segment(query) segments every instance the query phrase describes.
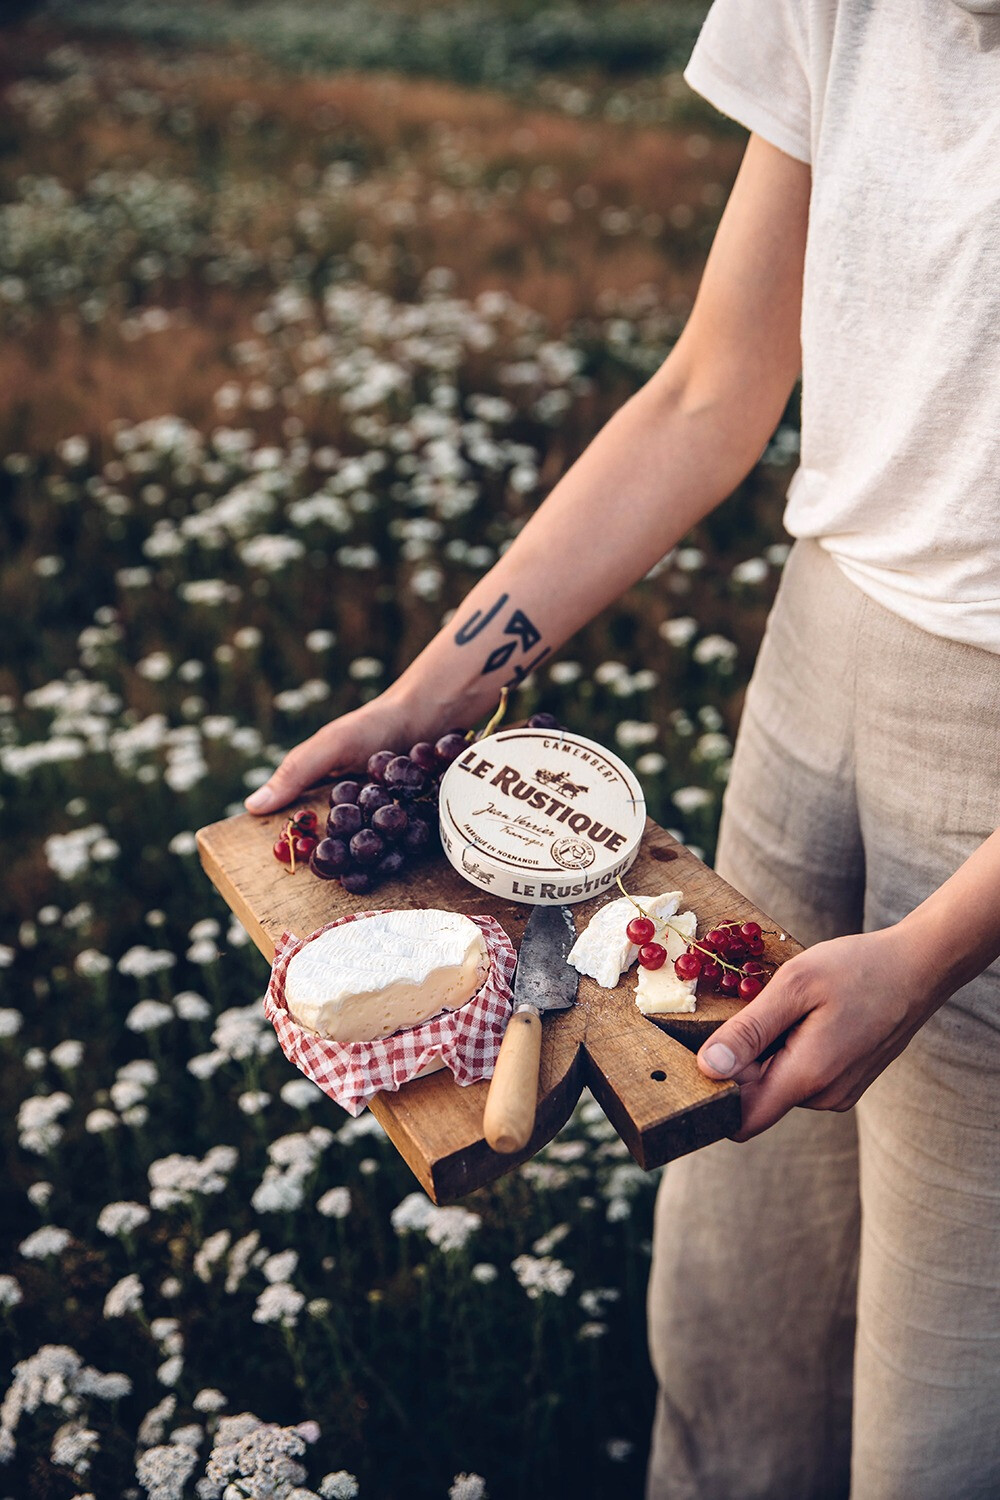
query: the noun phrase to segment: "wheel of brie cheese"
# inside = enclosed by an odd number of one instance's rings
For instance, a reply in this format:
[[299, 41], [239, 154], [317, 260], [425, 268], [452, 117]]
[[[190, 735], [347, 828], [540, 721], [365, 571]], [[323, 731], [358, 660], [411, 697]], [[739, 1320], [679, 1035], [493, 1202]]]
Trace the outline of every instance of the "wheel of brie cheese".
[[413, 909], [376, 914], [336, 926], [306, 944], [288, 961], [284, 990], [288, 1013], [301, 1025], [326, 1038], [343, 1043], [371, 1042], [465, 1004], [485, 982], [490, 965], [483, 932], [469, 917], [439, 909]]

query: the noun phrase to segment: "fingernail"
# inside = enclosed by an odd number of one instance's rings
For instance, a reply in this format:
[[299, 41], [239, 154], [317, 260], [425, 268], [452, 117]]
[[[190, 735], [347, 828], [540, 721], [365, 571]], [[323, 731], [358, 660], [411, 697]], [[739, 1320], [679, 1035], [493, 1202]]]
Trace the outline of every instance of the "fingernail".
[[273, 794], [268, 786], [262, 786], [245, 799], [244, 805], [248, 811], [259, 812], [267, 810], [273, 801]]
[[715, 1072], [724, 1076], [728, 1075], [735, 1069], [736, 1059], [734, 1053], [723, 1043], [712, 1043], [701, 1054], [703, 1061]]

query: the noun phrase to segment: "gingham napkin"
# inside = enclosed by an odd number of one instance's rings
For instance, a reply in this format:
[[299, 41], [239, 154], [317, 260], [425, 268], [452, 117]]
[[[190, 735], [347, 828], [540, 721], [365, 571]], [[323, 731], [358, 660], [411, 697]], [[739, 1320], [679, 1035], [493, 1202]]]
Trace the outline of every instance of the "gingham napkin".
[[382, 910], [353, 913], [324, 926], [302, 939], [285, 932], [278, 944], [263, 1004], [287, 1058], [352, 1115], [358, 1116], [372, 1096], [381, 1091], [394, 1092], [439, 1056], [461, 1086], [491, 1077], [511, 1009], [511, 982], [516, 964], [516, 953], [506, 933], [493, 917], [470, 917], [483, 932], [490, 964], [486, 981], [472, 999], [459, 1008], [382, 1039], [366, 1043], [340, 1043], [319, 1037], [301, 1026], [288, 1014], [284, 988], [289, 961], [304, 945], [334, 927], [382, 914]]

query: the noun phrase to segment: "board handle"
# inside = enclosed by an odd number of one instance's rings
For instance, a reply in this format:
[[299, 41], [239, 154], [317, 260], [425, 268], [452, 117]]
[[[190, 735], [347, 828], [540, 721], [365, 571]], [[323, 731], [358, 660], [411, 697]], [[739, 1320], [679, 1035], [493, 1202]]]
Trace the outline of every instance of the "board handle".
[[494, 1151], [507, 1155], [521, 1150], [528, 1142], [534, 1129], [538, 1084], [541, 1041], [541, 1022], [537, 1011], [525, 1009], [514, 1012], [508, 1021], [491, 1082], [484, 1112], [484, 1134], [487, 1142]]

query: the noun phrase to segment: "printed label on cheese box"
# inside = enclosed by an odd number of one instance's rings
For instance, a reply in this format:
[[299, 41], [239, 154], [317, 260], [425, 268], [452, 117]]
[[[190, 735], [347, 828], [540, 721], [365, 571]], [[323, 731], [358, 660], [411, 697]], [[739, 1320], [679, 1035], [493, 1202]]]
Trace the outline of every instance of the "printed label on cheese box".
[[645, 822], [645, 804], [640, 785], [625, 763], [596, 743], [568, 732], [526, 728], [505, 730], [473, 744], [448, 768], [440, 787], [441, 842], [450, 861], [473, 884], [503, 897], [532, 904], [571, 904], [605, 891], [634, 860]]

